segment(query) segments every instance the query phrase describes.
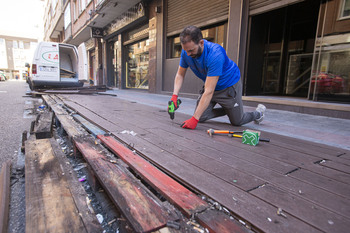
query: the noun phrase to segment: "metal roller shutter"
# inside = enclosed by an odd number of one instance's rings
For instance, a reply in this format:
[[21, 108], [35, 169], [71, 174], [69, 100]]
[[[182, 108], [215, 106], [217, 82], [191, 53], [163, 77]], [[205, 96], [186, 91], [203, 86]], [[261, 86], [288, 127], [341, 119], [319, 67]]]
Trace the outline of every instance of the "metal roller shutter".
[[249, 5], [249, 15], [254, 15], [262, 13], [273, 10], [279, 8], [289, 5], [304, 1], [305, 0], [250, 0]]
[[229, 9], [229, 0], [168, 0], [167, 9], [168, 16], [167, 25], [167, 36], [175, 35], [180, 33], [183, 28], [188, 25], [194, 25], [200, 27], [224, 21], [228, 19]]

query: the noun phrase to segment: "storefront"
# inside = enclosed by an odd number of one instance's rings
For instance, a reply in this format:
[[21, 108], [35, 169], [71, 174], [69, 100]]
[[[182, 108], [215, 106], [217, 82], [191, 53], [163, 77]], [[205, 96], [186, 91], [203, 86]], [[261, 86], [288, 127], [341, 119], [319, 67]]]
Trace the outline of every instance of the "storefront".
[[257, 1], [251, 1], [250, 9], [249, 32], [248, 55], [245, 72], [245, 95], [275, 95], [307, 98], [311, 100], [329, 100], [341, 102], [349, 102], [349, 72], [350, 68], [349, 49], [349, 35], [350, 27], [349, 18], [350, 0], [318, 1], [307, 0], [297, 3], [262, 12], [258, 10], [266, 10], [270, 5], [266, 5], [262, 8], [254, 8], [253, 2], [257, 3]]
[[316, 44], [314, 54], [312, 73], [308, 99], [319, 101], [328, 101], [345, 102], [350, 103], [350, 0], [339, 0], [335, 1], [326, 1], [321, 5], [320, 16], [318, 27]]
[[148, 89], [149, 85], [148, 79], [149, 79], [148, 71], [149, 63], [149, 29], [148, 20], [143, 3], [138, 3], [120, 16], [105, 29], [104, 33], [106, 60], [106, 81], [108, 86], [113, 86], [121, 88]]

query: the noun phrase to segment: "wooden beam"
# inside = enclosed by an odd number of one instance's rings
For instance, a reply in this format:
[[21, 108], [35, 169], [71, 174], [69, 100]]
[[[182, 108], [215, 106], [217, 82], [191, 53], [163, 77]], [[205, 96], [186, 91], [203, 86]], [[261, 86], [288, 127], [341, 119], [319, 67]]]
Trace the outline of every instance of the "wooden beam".
[[51, 138], [50, 141], [55, 156], [59, 162], [63, 170], [71, 191], [75, 204], [83, 222], [87, 232], [91, 233], [102, 232], [103, 230], [100, 224], [97, 219], [96, 215], [89, 210], [86, 200], [87, 194], [82, 185], [83, 184], [78, 181], [76, 172], [72, 168], [66, 156], [63, 152], [57, 141], [53, 138]]
[[49, 138], [52, 137], [52, 132], [53, 116], [53, 112], [45, 112], [40, 114], [37, 122], [36, 123], [34, 130], [36, 138], [39, 139]]
[[2, 164], [2, 166], [0, 174], [0, 227], [0, 233], [6, 233], [8, 230], [8, 225], [10, 198], [10, 183], [11, 165], [11, 161], [7, 161]]
[[67, 181], [63, 171], [59, 163], [55, 157], [49, 139], [42, 139], [40, 140], [30, 140], [26, 141], [25, 146], [26, 155], [25, 162], [25, 185], [26, 207], [26, 233], [55, 232], [87, 232], [85, 228], [75, 204]]
[[101, 140], [102, 143], [115, 153], [126, 163], [132, 168], [138, 172], [142, 178], [146, 180], [149, 184], [164, 196], [168, 199], [168, 201], [175, 205], [180, 209], [182, 213], [188, 217], [197, 212], [201, 212], [210, 206], [200, 198], [198, 196], [164, 173], [139, 156], [134, 154], [132, 151], [127, 148], [110, 136], [98, 135], [97, 138]]
[[80, 137], [74, 138], [75, 146], [83, 155], [87, 162], [94, 171], [96, 176], [114, 203], [136, 232], [149, 232], [154, 231], [166, 226], [167, 222], [176, 220], [178, 217], [159, 200], [128, 171], [120, 162], [112, 163], [109, 161], [106, 153], [107, 152], [100, 144], [96, 144], [94, 139], [90, 136], [88, 137]]

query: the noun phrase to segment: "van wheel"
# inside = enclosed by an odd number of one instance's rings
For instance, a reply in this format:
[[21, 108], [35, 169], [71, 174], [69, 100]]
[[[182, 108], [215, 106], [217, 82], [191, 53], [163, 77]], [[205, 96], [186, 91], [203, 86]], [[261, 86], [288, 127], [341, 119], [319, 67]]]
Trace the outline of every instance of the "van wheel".
[[32, 84], [33, 83], [29, 81], [28, 83], [31, 90], [34, 91], [35, 90], [35, 86]]

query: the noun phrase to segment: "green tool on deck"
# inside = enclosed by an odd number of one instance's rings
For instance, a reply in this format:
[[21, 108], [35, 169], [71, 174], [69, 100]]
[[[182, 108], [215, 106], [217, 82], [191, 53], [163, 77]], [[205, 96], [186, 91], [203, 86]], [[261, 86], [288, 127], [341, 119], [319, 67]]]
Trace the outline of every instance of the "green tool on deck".
[[175, 109], [176, 111], [181, 103], [181, 101], [179, 98], [177, 101], [177, 107], [176, 107], [174, 102], [173, 101], [169, 101], [168, 104], [168, 112], [170, 116], [170, 119], [173, 120], [175, 115]]

